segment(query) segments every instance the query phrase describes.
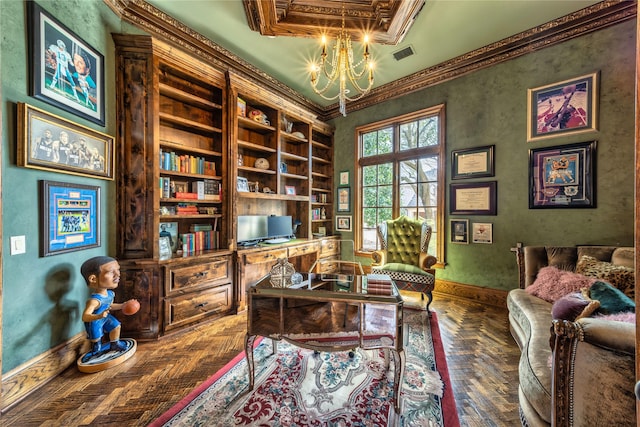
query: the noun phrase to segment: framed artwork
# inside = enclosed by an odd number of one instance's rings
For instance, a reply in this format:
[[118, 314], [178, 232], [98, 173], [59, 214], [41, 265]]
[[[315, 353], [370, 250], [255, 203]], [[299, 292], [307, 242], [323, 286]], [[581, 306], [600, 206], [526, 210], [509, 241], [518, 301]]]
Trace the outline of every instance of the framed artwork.
[[464, 244], [469, 244], [469, 219], [451, 219], [450, 222], [450, 229], [451, 243]]
[[114, 176], [114, 138], [110, 136], [74, 123], [24, 103], [18, 103], [18, 135], [17, 158], [19, 166], [112, 180]]
[[41, 214], [41, 256], [48, 256], [97, 247], [101, 246], [100, 239], [100, 187], [95, 186], [40, 180]]
[[178, 248], [178, 222], [161, 222], [159, 226], [159, 238], [165, 238], [167, 239], [172, 252], [175, 252]]
[[162, 260], [166, 260], [171, 258], [172, 256], [172, 250], [169, 238], [167, 237], [159, 237], [159, 259]]
[[249, 192], [249, 184], [247, 178], [242, 177], [238, 177], [237, 180], [237, 191], [240, 192]]
[[472, 242], [477, 243], [492, 244], [492, 223], [472, 223]]
[[288, 195], [296, 195], [296, 190], [295, 186], [285, 186], [285, 194]]
[[352, 217], [350, 216], [341, 216], [337, 215], [336, 218], [336, 230], [341, 231], [352, 231]]
[[349, 171], [341, 171], [339, 175], [339, 185], [342, 186], [348, 186], [350, 183], [350, 178]]
[[591, 74], [528, 90], [528, 118], [527, 122], [529, 142], [542, 139], [563, 135], [593, 131], [597, 130], [597, 123], [598, 111], [597, 107], [598, 97], [598, 71]]
[[494, 176], [494, 145], [481, 147], [457, 150], [452, 150], [452, 179], [461, 179], [481, 177], [487, 177]]
[[466, 184], [454, 183], [450, 184], [450, 214], [455, 215], [497, 215], [497, 181], [487, 181], [489, 182], [465, 183]]
[[529, 208], [596, 208], [594, 184], [595, 180], [594, 171], [596, 141], [587, 142], [529, 150]]
[[343, 187], [337, 189], [337, 198], [338, 202], [337, 211], [340, 212], [350, 212], [350, 187]]
[[50, 104], [103, 126], [105, 122], [104, 67], [104, 57], [75, 34], [63, 25], [33, 1], [29, 1], [29, 41], [31, 62], [30, 66], [31, 78], [31, 95]]

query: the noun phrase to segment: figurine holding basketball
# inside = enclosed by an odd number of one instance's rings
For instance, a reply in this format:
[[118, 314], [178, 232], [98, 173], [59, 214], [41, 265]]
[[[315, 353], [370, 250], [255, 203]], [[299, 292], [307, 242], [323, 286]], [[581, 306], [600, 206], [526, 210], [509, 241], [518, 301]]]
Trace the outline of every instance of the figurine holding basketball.
[[[106, 256], [97, 256], [85, 261], [81, 267], [81, 273], [91, 291], [91, 295], [87, 301], [82, 316], [88, 338], [91, 343], [91, 350], [83, 355], [78, 361], [79, 369], [84, 372], [96, 372], [120, 363], [135, 353], [136, 345], [135, 339], [120, 339], [121, 322], [110, 312], [120, 310], [126, 315], [133, 315], [140, 309], [140, 303], [134, 299], [121, 303], [114, 303], [115, 292], [120, 280], [120, 265], [116, 259]], [[105, 335], [109, 342], [102, 342]]]

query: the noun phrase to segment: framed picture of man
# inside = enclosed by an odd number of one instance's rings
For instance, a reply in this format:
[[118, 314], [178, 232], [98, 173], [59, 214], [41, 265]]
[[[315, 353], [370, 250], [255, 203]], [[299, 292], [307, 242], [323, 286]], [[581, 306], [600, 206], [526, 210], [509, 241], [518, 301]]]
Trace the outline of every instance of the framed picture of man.
[[31, 95], [50, 104], [103, 126], [105, 122], [104, 69], [104, 57], [75, 34], [63, 25], [36, 3], [27, 1], [29, 17], [29, 36], [31, 60]]

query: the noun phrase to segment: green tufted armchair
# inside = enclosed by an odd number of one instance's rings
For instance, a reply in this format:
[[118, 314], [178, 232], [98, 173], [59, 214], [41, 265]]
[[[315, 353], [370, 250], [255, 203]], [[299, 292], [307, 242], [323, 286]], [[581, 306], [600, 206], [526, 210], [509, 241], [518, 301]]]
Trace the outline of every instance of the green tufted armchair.
[[435, 271], [432, 267], [437, 261], [435, 257], [427, 254], [427, 250], [432, 231], [431, 227], [422, 221], [411, 219], [405, 216], [401, 216], [395, 219], [378, 224], [377, 231], [381, 241], [382, 249], [374, 252], [372, 256], [372, 273], [389, 275], [395, 282], [401, 293], [405, 294], [405, 291], [419, 292], [423, 301], [425, 294], [428, 298], [426, 309], [429, 313], [429, 306], [432, 300], [432, 294], [435, 284]]

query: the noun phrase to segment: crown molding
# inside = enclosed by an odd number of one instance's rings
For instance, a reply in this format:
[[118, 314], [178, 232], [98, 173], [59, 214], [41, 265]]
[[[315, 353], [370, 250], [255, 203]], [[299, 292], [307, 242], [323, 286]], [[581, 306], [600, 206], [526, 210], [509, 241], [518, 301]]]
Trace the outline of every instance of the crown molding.
[[[637, 13], [637, 1], [607, 0], [494, 43], [373, 89], [368, 95], [357, 101], [348, 103], [348, 110], [352, 112], [412, 93], [538, 50], [635, 18]], [[338, 103], [324, 107], [310, 100], [274, 78], [163, 12], [142, 0], [103, 0], [121, 19], [147, 31], [151, 35], [161, 38], [210, 63], [224, 72], [233, 72], [253, 81], [257, 84], [286, 98], [317, 115], [320, 120], [326, 121], [340, 116]]]

